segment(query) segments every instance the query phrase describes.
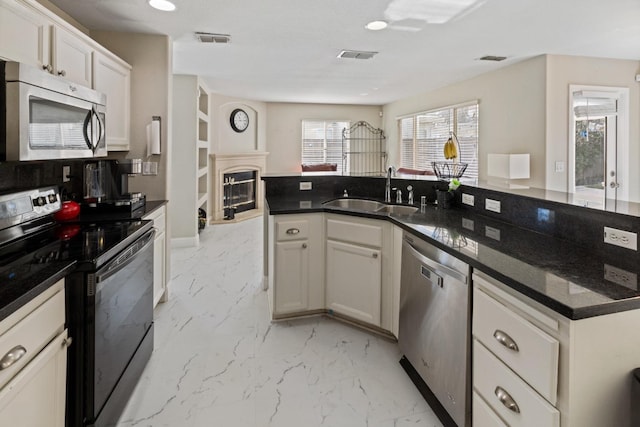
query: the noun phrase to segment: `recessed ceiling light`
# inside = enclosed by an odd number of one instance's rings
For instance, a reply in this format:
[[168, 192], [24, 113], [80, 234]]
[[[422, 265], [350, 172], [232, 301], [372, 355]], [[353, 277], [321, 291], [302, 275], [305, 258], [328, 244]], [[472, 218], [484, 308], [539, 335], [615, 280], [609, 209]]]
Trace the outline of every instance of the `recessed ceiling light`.
[[384, 21], [372, 21], [365, 25], [365, 28], [369, 30], [376, 31], [384, 29], [388, 26], [388, 23]]
[[167, 0], [148, 0], [148, 4], [152, 7], [158, 10], [165, 11], [174, 11], [176, 8], [175, 4]]

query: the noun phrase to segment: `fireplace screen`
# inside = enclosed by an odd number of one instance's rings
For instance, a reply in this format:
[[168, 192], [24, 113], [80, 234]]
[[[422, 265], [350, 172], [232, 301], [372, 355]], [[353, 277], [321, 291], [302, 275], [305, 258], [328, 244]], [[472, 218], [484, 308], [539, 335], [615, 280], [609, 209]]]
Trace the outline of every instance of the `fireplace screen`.
[[233, 219], [236, 213], [247, 211], [256, 208], [256, 204], [255, 200], [256, 194], [256, 171], [247, 171], [234, 173], [224, 174], [223, 189], [223, 197], [224, 219]]

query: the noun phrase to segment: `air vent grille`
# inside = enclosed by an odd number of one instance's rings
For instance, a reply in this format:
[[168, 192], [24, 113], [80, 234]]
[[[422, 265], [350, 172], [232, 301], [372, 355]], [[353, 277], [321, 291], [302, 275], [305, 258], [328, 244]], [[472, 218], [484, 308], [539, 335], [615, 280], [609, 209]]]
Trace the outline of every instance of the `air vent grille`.
[[486, 55], [486, 56], [480, 57], [479, 60], [486, 61], [490, 61], [499, 62], [504, 60], [508, 58], [504, 56]]
[[227, 34], [220, 34], [200, 32], [196, 32], [195, 34], [198, 40], [202, 43], [211, 43], [226, 44], [231, 42], [231, 36]]
[[357, 51], [353, 50], [342, 50], [337, 57], [339, 58], [358, 59], [370, 59], [378, 53], [378, 52]]

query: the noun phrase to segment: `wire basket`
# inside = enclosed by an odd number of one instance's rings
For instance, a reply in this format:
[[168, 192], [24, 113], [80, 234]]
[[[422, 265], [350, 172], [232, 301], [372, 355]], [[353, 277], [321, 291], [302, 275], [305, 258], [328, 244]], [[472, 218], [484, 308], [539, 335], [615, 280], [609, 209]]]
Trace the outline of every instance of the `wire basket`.
[[432, 162], [432, 166], [434, 171], [436, 175], [439, 179], [445, 179], [458, 178], [462, 177], [468, 166], [468, 163], [439, 162]]

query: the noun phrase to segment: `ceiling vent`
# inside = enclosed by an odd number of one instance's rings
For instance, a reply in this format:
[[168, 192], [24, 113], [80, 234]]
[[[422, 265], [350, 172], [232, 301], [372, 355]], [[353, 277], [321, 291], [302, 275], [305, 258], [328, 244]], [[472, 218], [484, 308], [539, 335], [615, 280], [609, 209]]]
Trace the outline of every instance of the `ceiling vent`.
[[202, 43], [208, 43], [227, 44], [231, 42], [231, 36], [227, 34], [220, 34], [200, 32], [196, 32], [195, 34], [198, 40]]
[[351, 50], [342, 50], [337, 57], [339, 58], [360, 59], [370, 59], [378, 53], [378, 52], [357, 51]]
[[479, 60], [484, 61], [490, 61], [499, 62], [504, 60], [508, 58], [504, 56], [487, 55], [479, 58], [478, 57]]

